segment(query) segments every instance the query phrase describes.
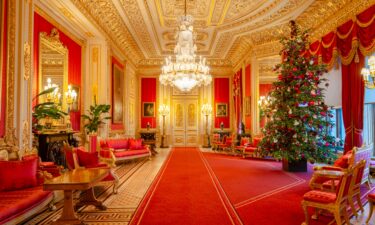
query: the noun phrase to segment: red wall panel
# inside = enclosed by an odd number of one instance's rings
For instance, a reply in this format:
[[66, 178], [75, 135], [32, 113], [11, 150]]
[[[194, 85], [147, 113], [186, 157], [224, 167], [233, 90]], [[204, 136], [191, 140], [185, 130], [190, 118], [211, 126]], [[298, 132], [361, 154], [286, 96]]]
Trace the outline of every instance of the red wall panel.
[[[114, 57], [112, 57], [112, 63], [110, 77], [112, 84], [112, 96], [111, 94], [112, 101], [111, 99], [112, 105], [111, 110], [113, 110], [113, 104], [114, 106], [113, 98], [114, 94], [113, 89], [113, 75], [112, 77], [113, 71], [113, 66], [116, 65], [120, 67], [122, 69], [124, 69], [124, 65], [118, 60]], [[124, 124], [122, 123], [113, 123], [113, 119], [112, 121], [111, 128], [113, 130], [123, 130], [124, 128]]]
[[[147, 123], [150, 123], [151, 127], [152, 128], [156, 128], [156, 82], [156, 78], [142, 78], [141, 81], [141, 111], [140, 109], [141, 115], [141, 128], [147, 128]], [[154, 116], [152, 117], [143, 117], [143, 103], [145, 103], [146, 102], [153, 102], [154, 104]]]
[[[74, 41], [61, 31], [59, 30], [60, 41], [67, 47], [69, 52], [68, 61], [68, 83], [76, 86], [80, 87], [80, 94], [84, 91], [81, 87], [81, 68], [82, 60], [81, 56], [82, 52], [80, 45]], [[40, 32], [45, 32], [50, 33], [52, 28], [56, 27], [41, 16], [35, 12], [34, 15], [34, 70], [33, 97], [39, 92], [38, 88], [39, 64], [39, 36]], [[70, 112], [70, 117], [72, 125], [73, 130], [80, 130], [80, 120], [81, 110], [76, 112]], [[79, 95], [78, 98], [82, 98]]]
[[[214, 124], [215, 128], [220, 128], [220, 123], [223, 122], [224, 124], [224, 128], [229, 128], [230, 126], [230, 98], [229, 94], [230, 80], [229, 78], [215, 78], [214, 81], [214, 104], [215, 102], [214, 109], [214, 114], [215, 122]], [[216, 117], [216, 104], [219, 103], [226, 103], [227, 105], [227, 116], [225, 117]]]
[[269, 92], [270, 92], [272, 88], [272, 84], [259, 84], [259, 96], [267, 96]]
[[3, 20], [0, 20], [4, 22], [0, 26], [3, 27], [3, 46], [1, 46], [3, 51], [1, 52], [2, 56], [0, 60], [2, 60], [2, 68], [0, 68], [1, 72], [0, 80], [1, 78], [2, 80], [1, 97], [0, 128], [0, 137], [4, 137], [5, 133], [5, 126], [6, 120], [5, 122], [6, 104], [6, 85], [7, 79], [6, 75], [7, 73], [6, 69], [7, 61], [7, 22], [7, 9], [6, 11], [7, 4], [7, 0], [3, 1], [2, 2], [1, 9], [3, 9], [4, 7], [3, 13], [4, 11]]

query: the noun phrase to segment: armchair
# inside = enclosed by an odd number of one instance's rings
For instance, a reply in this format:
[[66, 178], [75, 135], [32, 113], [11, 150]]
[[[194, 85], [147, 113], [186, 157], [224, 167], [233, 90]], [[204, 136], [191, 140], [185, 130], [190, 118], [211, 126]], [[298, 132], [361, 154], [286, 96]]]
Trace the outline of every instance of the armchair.
[[222, 143], [220, 141], [220, 134], [216, 133], [214, 135], [213, 133], [212, 143], [211, 141], [212, 146], [212, 150], [216, 150], [218, 148], [218, 144]]
[[[66, 145], [65, 144], [64, 148], [66, 159], [67, 166], [69, 170], [84, 168], [87, 169], [93, 168], [108, 167], [112, 167], [105, 163], [99, 161], [99, 159], [98, 152], [87, 152], [83, 147], [73, 148]], [[111, 168], [109, 175], [103, 179], [100, 183], [109, 182], [113, 182], [113, 193], [116, 194], [118, 189], [119, 179], [112, 169]]]
[[302, 225], [309, 225], [309, 217], [307, 208], [310, 207], [317, 209], [323, 209], [331, 212], [334, 216], [336, 224], [342, 224], [341, 219], [341, 213], [343, 213], [346, 223], [350, 224], [349, 218], [347, 210], [347, 205], [349, 189], [353, 175], [351, 167], [339, 180], [337, 188], [335, 192], [327, 192], [319, 190], [313, 190], [308, 192], [304, 194], [302, 202], [302, 206], [305, 216], [305, 222], [302, 223]]
[[251, 142], [249, 145], [244, 148], [243, 149], [243, 158], [246, 158], [247, 155], [255, 156], [259, 144], [262, 139], [262, 137], [255, 137], [254, 136], [253, 141], [252, 145]]
[[234, 138], [232, 137], [224, 136], [223, 138], [223, 142], [218, 144], [218, 151], [219, 149], [223, 150], [227, 150], [227, 149], [231, 150], [232, 148]]

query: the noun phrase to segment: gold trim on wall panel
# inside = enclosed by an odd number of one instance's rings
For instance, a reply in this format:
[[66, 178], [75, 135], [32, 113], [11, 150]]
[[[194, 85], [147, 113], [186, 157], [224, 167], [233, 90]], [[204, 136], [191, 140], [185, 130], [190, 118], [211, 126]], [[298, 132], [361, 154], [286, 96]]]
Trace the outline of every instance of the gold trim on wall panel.
[[6, 144], [12, 146], [16, 145], [16, 138], [14, 132], [14, 87], [15, 65], [15, 36], [16, 30], [15, 32], [16, 20], [16, 1], [8, 1], [8, 7], [7, 40], [7, 58], [8, 56], [7, 65], [7, 70], [6, 85], [7, 89], [6, 104], [6, 108], [5, 135], [4, 140]]
[[36, 5], [34, 11], [37, 13], [59, 30], [70, 38], [75, 42], [81, 46], [85, 45], [83, 40], [78, 38], [74, 35], [66, 28], [59, 23], [45, 12], [40, 8], [37, 6]]

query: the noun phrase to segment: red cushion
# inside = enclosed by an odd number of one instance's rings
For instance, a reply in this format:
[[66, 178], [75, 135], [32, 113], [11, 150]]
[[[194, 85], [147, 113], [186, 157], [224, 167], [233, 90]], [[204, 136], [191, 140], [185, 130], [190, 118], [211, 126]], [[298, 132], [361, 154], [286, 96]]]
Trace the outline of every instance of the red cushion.
[[336, 201], [336, 194], [334, 193], [321, 191], [313, 190], [304, 194], [303, 199], [309, 201], [323, 203], [332, 203]]
[[145, 149], [141, 150], [137, 150], [121, 151], [115, 151], [114, 154], [116, 158], [120, 158], [122, 157], [138, 155], [145, 154], [149, 153], [149, 150]]
[[114, 149], [128, 149], [129, 147], [128, 139], [110, 139], [108, 140], [107, 141], [107, 146]]
[[51, 191], [43, 191], [43, 186], [36, 186], [38, 187], [33, 187], [25, 189], [19, 190], [14, 191], [0, 192], [0, 224], [5, 223], [30, 210], [53, 195]]
[[105, 140], [101, 140], [100, 143], [100, 147], [103, 148], [107, 148], [108, 146], [107, 141]]
[[75, 169], [75, 167], [73, 155], [73, 151], [69, 149], [70, 150], [65, 150], [65, 157], [68, 169], [71, 170]]
[[333, 183], [334, 189], [335, 191], [338, 186], [340, 182], [340, 180], [330, 180], [332, 179], [328, 180], [324, 182], [323, 183], [323, 187], [326, 189], [332, 189], [332, 181]]
[[110, 150], [106, 149], [101, 149], [99, 153], [101, 157], [106, 158], [111, 158]]
[[344, 158], [343, 156], [339, 158], [334, 162], [334, 166], [342, 168], [348, 168], [349, 164], [348, 163], [348, 158]]
[[77, 154], [79, 165], [85, 167], [91, 167], [97, 165], [99, 162], [99, 158], [97, 152], [92, 152], [94, 153], [84, 151], [80, 149], [77, 149]]
[[17, 161], [0, 161], [0, 191], [21, 189], [36, 186], [37, 184], [37, 177], [38, 157], [33, 157], [25, 160]]
[[374, 201], [375, 201], [375, 191], [372, 191], [372, 192], [368, 194], [368, 199]]
[[42, 167], [46, 168], [49, 167], [56, 167], [55, 163], [53, 162], [39, 162], [39, 166]]
[[138, 150], [143, 149], [142, 143], [142, 139], [130, 139], [129, 141], [129, 145], [130, 145], [129, 149], [134, 150]]
[[97, 164], [94, 164], [86, 166], [86, 168], [105, 168], [109, 166], [107, 164], [98, 162]]
[[245, 152], [254, 152], [258, 149], [255, 147], [246, 147], [244, 148]]
[[253, 140], [253, 146], [257, 147], [259, 143], [262, 139], [263, 138], [258, 138], [254, 137]]

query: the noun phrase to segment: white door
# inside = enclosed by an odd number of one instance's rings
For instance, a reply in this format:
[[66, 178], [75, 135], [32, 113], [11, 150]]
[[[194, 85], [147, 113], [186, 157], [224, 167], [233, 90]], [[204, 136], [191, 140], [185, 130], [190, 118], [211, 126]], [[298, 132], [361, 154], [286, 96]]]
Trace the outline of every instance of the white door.
[[198, 146], [198, 98], [173, 98], [172, 127], [173, 132], [172, 135], [172, 142], [173, 146]]

